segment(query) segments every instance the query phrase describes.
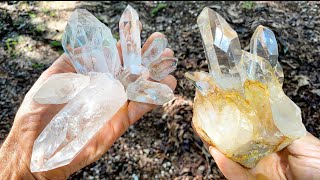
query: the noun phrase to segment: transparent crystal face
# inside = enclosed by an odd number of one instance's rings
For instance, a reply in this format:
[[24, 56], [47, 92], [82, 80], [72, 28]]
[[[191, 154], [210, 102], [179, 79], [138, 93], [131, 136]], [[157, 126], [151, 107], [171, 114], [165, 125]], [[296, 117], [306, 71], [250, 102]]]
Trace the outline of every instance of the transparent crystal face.
[[272, 67], [276, 66], [276, 65], [278, 61], [278, 47], [276, 39], [274, 33], [269, 29], [261, 25], [259, 26], [258, 26], [253, 35], [250, 42], [250, 52], [264, 58], [269, 61]]
[[150, 67], [148, 66], [154, 62], [154, 61], [158, 60], [163, 52], [166, 48], [168, 44], [167, 39], [165, 38], [155, 38], [149, 46], [147, 50], [143, 53], [142, 58], [142, 64], [146, 67]]
[[165, 78], [165, 77], [176, 69], [178, 60], [177, 58], [160, 58], [159, 60], [153, 63], [149, 66], [150, 72], [150, 77], [154, 80], [159, 81]]
[[188, 80], [192, 82], [192, 83], [197, 89], [200, 92], [204, 95], [206, 95], [210, 93], [211, 92], [213, 92], [214, 88], [214, 81], [212, 77], [209, 73], [205, 72], [187, 72], [185, 75]]
[[109, 73], [115, 76], [119, 73], [121, 69], [121, 65], [116, 45], [116, 41], [113, 37], [109, 28], [99, 21], [99, 20], [86, 10], [82, 9], [77, 9], [70, 17], [63, 36], [62, 41], [62, 45], [64, 49], [72, 63], [78, 73], [86, 74], [89, 72], [104, 72]]
[[121, 48], [122, 46], [122, 52], [124, 64], [124, 68], [126, 68], [132, 65], [140, 65], [141, 63], [141, 50], [140, 29], [140, 25], [139, 16], [135, 9], [133, 9], [129, 4], [126, 9], [124, 11], [120, 19], [119, 25]]
[[284, 79], [282, 68], [278, 60], [278, 51], [276, 39], [272, 31], [265, 27], [259, 26], [251, 38], [250, 47], [251, 52], [241, 51], [238, 35], [219, 14], [208, 8], [204, 8], [197, 20], [209, 66], [209, 73], [203, 72], [198, 72], [186, 73], [186, 77], [194, 84], [197, 90], [194, 102], [193, 124], [194, 128], [203, 140], [209, 144], [215, 146], [222, 152], [233, 160], [247, 167], [251, 168], [255, 166], [259, 160], [273, 152], [281, 150], [296, 139], [301, 137], [306, 134], [306, 130], [302, 122], [300, 108], [293, 103], [284, 93], [282, 89], [283, 77]]
[[264, 83], [270, 83], [274, 80], [273, 78], [274, 76], [272, 68], [269, 62], [264, 59], [256, 55], [243, 51], [243, 52], [240, 64], [239, 62], [239, 67], [244, 70], [241, 71], [241, 77], [244, 83], [247, 80], [251, 80], [258, 81]]
[[278, 51], [278, 47], [276, 39], [274, 33], [268, 28], [261, 25], [259, 26], [258, 26], [253, 35], [250, 42], [250, 52], [259, 56], [263, 58], [268, 61], [275, 72], [275, 74], [278, 80], [281, 85], [283, 84], [284, 78], [283, 70], [278, 60], [278, 55], [279, 57]]
[[223, 76], [223, 74], [229, 74], [232, 76], [238, 76], [238, 74], [232, 71], [237, 63], [240, 61], [241, 55], [241, 51], [240, 42], [237, 34], [221, 16], [209, 8], [205, 8], [198, 17], [197, 22], [199, 27], [203, 42], [206, 54], [208, 60], [210, 65], [209, 70], [214, 76]]

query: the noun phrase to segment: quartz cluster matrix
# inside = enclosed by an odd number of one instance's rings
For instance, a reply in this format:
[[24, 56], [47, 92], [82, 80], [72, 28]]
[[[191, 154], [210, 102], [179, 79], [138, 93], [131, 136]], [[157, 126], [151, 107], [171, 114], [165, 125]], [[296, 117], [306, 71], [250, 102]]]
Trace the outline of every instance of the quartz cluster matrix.
[[113, 37], [110, 29], [86, 10], [80, 9], [76, 10], [71, 16], [66, 27], [62, 40], [62, 44], [65, 52], [69, 58], [77, 73], [67, 73], [55, 74], [49, 77], [37, 91], [32, 98], [39, 104], [66, 104], [61, 111], [57, 113], [35, 141], [33, 148], [30, 168], [32, 172], [45, 171], [66, 165], [70, 163], [107, 121], [109, 121], [114, 115], [125, 103], [128, 99], [132, 101], [161, 105], [174, 98], [173, 92], [167, 85], [157, 82], [164, 78], [170, 73], [176, 69], [177, 62], [176, 58], [163, 57], [162, 54], [168, 44], [166, 38], [155, 38], [144, 52], [141, 52], [140, 23], [138, 14], [131, 6], [127, 6], [122, 15], [119, 24], [121, 49], [123, 60], [123, 66], [118, 52], [117, 42]]
[[193, 126], [196, 132], [209, 144], [216, 147], [228, 157], [237, 162], [247, 167], [251, 168], [255, 166], [260, 159], [274, 152], [281, 150], [295, 140], [305, 135], [306, 130], [302, 122], [300, 108], [291, 100], [285, 95], [282, 89], [282, 85], [284, 78], [282, 67], [278, 61], [278, 47], [274, 33], [269, 29], [263, 26], [258, 26], [253, 35], [250, 42], [250, 52], [241, 50], [240, 43], [237, 33], [231, 28], [224, 18], [210, 8], [204, 8], [197, 20], [198, 26], [200, 30], [207, 59], [209, 66], [209, 73], [205, 72], [198, 72], [186, 73], [186, 77], [194, 84], [197, 89], [194, 104]]

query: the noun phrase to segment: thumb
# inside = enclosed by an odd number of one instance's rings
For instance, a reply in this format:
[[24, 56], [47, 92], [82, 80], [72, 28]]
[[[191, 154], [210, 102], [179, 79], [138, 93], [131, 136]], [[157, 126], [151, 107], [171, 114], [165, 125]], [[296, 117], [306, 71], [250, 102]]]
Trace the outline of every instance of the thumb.
[[239, 164], [235, 162], [228, 158], [213, 146], [210, 146], [209, 149], [210, 154], [212, 155], [216, 163], [220, 170], [226, 178], [231, 180], [234, 179], [246, 179], [244, 180], [250, 179], [250, 174], [248, 170], [243, 167]]

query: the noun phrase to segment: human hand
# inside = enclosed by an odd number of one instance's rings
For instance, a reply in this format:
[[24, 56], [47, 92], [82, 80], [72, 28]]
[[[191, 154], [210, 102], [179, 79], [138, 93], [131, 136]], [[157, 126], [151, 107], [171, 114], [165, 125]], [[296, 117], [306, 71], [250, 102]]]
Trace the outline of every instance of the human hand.
[[[114, 116], [110, 121], [107, 122], [97, 134], [76, 157], [70, 164], [46, 172], [30, 173], [30, 165], [33, 143], [52, 118], [62, 109], [64, 105], [42, 104], [35, 103], [32, 98], [34, 94], [44, 81], [54, 74], [61, 73], [76, 72], [66, 55], [62, 54], [46, 71], [44, 71], [36, 82], [26, 95], [17, 113], [11, 130], [0, 150], [0, 176], [5, 179], [13, 178], [26, 179], [65, 179], [73, 173], [93, 162], [99, 159], [127, 129], [145, 114], [156, 106], [150, 104], [127, 101], [119, 111]], [[166, 84], [174, 90], [176, 86], [176, 80], [171, 74], [160, 82]], [[153, 33], [148, 39], [142, 49], [142, 53], [146, 50], [154, 38], [165, 36], [160, 33]], [[167, 48], [163, 53], [161, 57], [173, 57], [174, 54], [172, 50]], [[122, 60], [120, 43], [118, 42], [117, 46], [119, 51], [120, 57]]]
[[239, 180], [246, 179], [310, 179], [320, 179], [320, 140], [316, 138], [308, 132], [307, 135], [295, 141], [281, 151], [271, 154], [260, 160], [255, 168], [249, 169], [244, 167], [228, 158], [217, 149], [215, 147], [206, 145], [209, 149], [210, 154], [212, 155], [216, 163], [221, 171], [227, 179], [235, 179]]

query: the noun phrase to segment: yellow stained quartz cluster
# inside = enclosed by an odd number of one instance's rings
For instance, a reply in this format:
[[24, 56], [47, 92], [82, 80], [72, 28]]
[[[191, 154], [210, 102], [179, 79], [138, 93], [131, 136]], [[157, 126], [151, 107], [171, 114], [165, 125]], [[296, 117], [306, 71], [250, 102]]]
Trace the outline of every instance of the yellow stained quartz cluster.
[[244, 95], [234, 90], [225, 91], [215, 87], [211, 93], [204, 95], [197, 91], [194, 103], [194, 111], [193, 124], [199, 135], [210, 144], [216, 146], [232, 159], [242, 164], [247, 167], [254, 167], [257, 162], [264, 156], [281, 149], [293, 140], [283, 135], [275, 125], [273, 120], [270, 102], [268, 87], [263, 83], [256, 81], [247, 80], [244, 84]]
[[200, 72], [186, 73], [186, 77], [195, 85], [197, 89], [194, 104], [193, 126], [195, 130], [201, 137], [205, 141], [209, 144], [215, 146], [228, 157], [237, 162], [247, 167], [251, 168], [255, 166], [260, 159], [289, 145], [292, 141], [305, 135], [306, 131], [301, 118], [301, 111], [299, 107], [285, 95], [282, 89], [283, 77], [283, 72], [278, 59], [278, 49], [275, 37], [271, 30], [263, 26], [259, 26], [254, 33], [250, 43], [250, 52], [242, 51], [238, 37], [236, 33], [221, 16], [209, 8], [205, 8], [198, 17], [198, 24], [203, 40], [204, 47], [209, 65], [209, 73], [205, 72]]

